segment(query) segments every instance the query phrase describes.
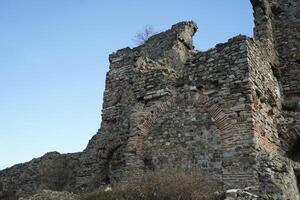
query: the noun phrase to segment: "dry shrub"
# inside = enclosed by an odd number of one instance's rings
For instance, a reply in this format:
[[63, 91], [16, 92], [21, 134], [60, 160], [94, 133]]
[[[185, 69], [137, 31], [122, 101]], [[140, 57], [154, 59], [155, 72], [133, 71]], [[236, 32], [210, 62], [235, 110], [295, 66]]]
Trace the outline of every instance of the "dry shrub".
[[56, 154], [55, 157], [49, 158], [51, 159], [46, 159], [42, 160], [39, 166], [39, 170], [41, 177], [42, 188], [44, 188], [55, 191], [61, 191], [63, 190], [65, 185], [66, 185], [70, 175], [70, 168], [69, 161], [63, 157], [61, 157]]
[[156, 34], [156, 32], [154, 30], [153, 26], [149, 25], [145, 26], [143, 30], [135, 34], [134, 39], [133, 39], [135, 44], [137, 45], [141, 45], [145, 43], [150, 37]]
[[122, 199], [117, 197], [121, 195], [117, 194], [119, 193], [115, 191], [108, 192], [104, 191], [104, 188], [100, 188], [99, 190], [82, 195], [82, 196], [81, 200], [120, 200]]
[[112, 191], [106, 192], [102, 189], [92, 194], [85, 196], [84, 200], [155, 200], [206, 200], [217, 199], [216, 195], [214, 194], [218, 189], [216, 182], [210, 179], [206, 176], [200, 173], [192, 171], [188, 171], [175, 169], [169, 170], [161, 170], [153, 172], [148, 172], [141, 175], [137, 175], [132, 177], [128, 177], [122, 181], [117, 184], [113, 186]]
[[17, 200], [79, 200], [79, 196], [72, 193], [66, 192], [62, 192], [47, 190], [42, 190], [30, 197], [22, 197]]

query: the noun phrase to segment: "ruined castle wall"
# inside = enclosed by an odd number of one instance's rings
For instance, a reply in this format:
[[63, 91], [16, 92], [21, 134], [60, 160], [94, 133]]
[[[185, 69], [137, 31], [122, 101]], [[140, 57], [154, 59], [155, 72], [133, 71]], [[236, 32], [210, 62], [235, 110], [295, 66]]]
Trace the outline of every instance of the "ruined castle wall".
[[120, 157], [129, 137], [130, 115], [132, 108], [136, 101], [136, 99], [133, 93], [132, 88], [134, 69], [134, 54], [135, 52], [128, 48], [118, 51], [110, 56], [110, 70], [107, 74], [106, 83], [106, 87], [104, 93], [104, 100], [102, 112], [102, 118], [101, 127], [98, 132], [89, 143], [85, 151], [89, 154], [93, 154], [97, 159], [91, 166], [85, 166], [89, 172], [89, 176], [86, 180], [88, 185], [91, 187], [97, 187], [102, 184], [109, 183], [114, 176], [118, 176], [119, 170], [124, 166], [125, 158]]
[[[252, 186], [257, 185], [257, 179], [253, 170], [255, 142], [252, 132], [253, 125], [251, 117], [251, 91], [249, 73], [247, 45], [248, 38], [244, 36], [238, 36], [223, 44], [219, 44], [216, 48], [192, 55], [185, 65], [181, 70], [177, 70], [150, 59], [143, 60], [144, 64], [137, 67], [137, 63], [126, 65], [121, 62], [120, 68], [112, 68], [108, 75], [108, 84], [107, 94], [111, 95], [111, 99], [116, 99], [116, 91], [125, 86], [125, 81], [117, 85], [112, 85], [126, 77], [124, 71], [131, 71], [132, 85], [125, 91], [133, 96], [133, 104], [126, 104], [130, 127], [121, 129], [119, 125], [116, 131], [105, 130], [101, 134], [105, 137], [105, 131], [114, 140], [120, 136], [120, 130], [127, 130], [129, 134], [123, 147], [125, 169], [145, 169], [162, 168], [167, 166], [182, 167], [195, 167], [211, 173], [226, 184], [226, 188]], [[109, 95], [104, 106], [104, 112], [102, 125], [105, 129], [107, 122], [112, 120], [115, 124], [118, 120], [111, 116], [123, 116], [114, 110], [118, 110], [116, 103], [110, 104]], [[118, 170], [110, 165], [110, 178], [115, 180], [124, 169]], [[127, 55], [133, 55], [128, 50]], [[107, 109], [111, 109], [107, 114], [105, 114]], [[118, 62], [122, 59], [115, 58]]]
[[[257, 63], [261, 63], [263, 67], [256, 66], [255, 69], [260, 70], [259, 74], [265, 74], [263, 79], [256, 75], [256, 82], [267, 85], [267, 87], [259, 89], [257, 93], [253, 93], [254, 97], [258, 97], [261, 89], [263, 90], [262, 100], [256, 102], [253, 106], [256, 118], [255, 132], [257, 136], [259, 153], [259, 172], [261, 177], [262, 189], [265, 193], [276, 194], [271, 198], [290, 199], [299, 199], [299, 188], [297, 188], [297, 172], [299, 169], [299, 161], [297, 158], [299, 154], [300, 129], [299, 100], [299, 95], [300, 67], [299, 62], [300, 48], [300, 39], [299, 35], [300, 31], [300, 2], [296, 0], [252, 0], [254, 10], [255, 22], [255, 39], [260, 41], [262, 45], [257, 45], [253, 46], [253, 61], [251, 65], [255, 66]], [[279, 87], [275, 86], [272, 76], [276, 76]], [[269, 60], [271, 58], [270, 53], [275, 56], [275, 60]], [[280, 91], [280, 95], [277, 95], [278, 91], [277, 87]], [[252, 74], [258, 74], [254, 70]], [[265, 63], [267, 59], [269, 64]], [[282, 104], [282, 106], [277, 105]]]
[[300, 42], [299, 34], [300, 30], [300, 2], [296, 0], [251, 0], [254, 9], [255, 25], [254, 33], [256, 39], [257, 39], [264, 43], [265, 48], [274, 59], [272, 64], [280, 78], [284, 94], [287, 98], [292, 97], [299, 97], [300, 86], [299, 81], [300, 74], [299, 70]]
[[102, 128], [97, 139], [91, 141], [87, 149], [93, 149], [94, 145], [100, 152], [101, 160], [106, 161], [101, 164], [106, 170], [102, 177], [108, 176], [110, 180], [116, 180], [128, 169], [135, 169], [160, 168], [169, 165], [181, 165], [185, 167], [194, 167], [209, 171], [214, 174], [225, 183], [227, 188], [239, 186], [244, 187], [258, 184], [253, 169], [255, 142], [252, 132], [251, 108], [250, 104], [251, 98], [247, 46], [248, 39], [244, 36], [239, 36], [206, 52], [200, 52], [191, 56], [183, 68], [179, 71], [163, 62], [141, 57], [137, 49], [124, 49], [111, 56], [111, 69], [107, 77], [107, 86], [104, 97]]
[[267, 194], [269, 198], [278, 199], [298, 199], [299, 197], [295, 174], [294, 175], [293, 167], [284, 157], [284, 152], [281, 148], [281, 144], [277, 127], [280, 122], [281, 112], [281, 105], [282, 101], [279, 83], [273, 73], [270, 58], [267, 53], [268, 53], [261, 44], [261, 42], [252, 39], [248, 41], [248, 55], [250, 71], [251, 89], [251, 101], [253, 125], [253, 129], [256, 141], [257, 161], [257, 171], [260, 184], [259, 189], [262, 194]]
[[75, 191], [92, 190], [102, 185], [112, 183], [134, 172], [172, 167], [194, 168], [212, 174], [224, 185], [224, 189], [255, 187], [254, 192], [268, 199], [299, 199], [299, 193], [300, 163], [300, 106], [299, 102], [300, 80], [299, 52], [300, 48], [299, 36], [300, 0], [252, 0], [255, 20], [254, 39], [239, 35], [205, 52], [194, 51], [192, 37], [198, 28], [194, 22], [183, 22], [173, 25], [171, 29], [153, 36], [139, 47], [122, 49], [109, 56], [110, 66], [106, 80], [101, 127], [83, 152], [74, 154], [65, 154], [51, 153], [27, 163], [15, 166], [0, 172], [0, 198], [10, 198], [15, 199], [41, 189], [49, 189]]
[[204, 105], [220, 132], [220, 140], [221, 142], [220, 149], [222, 157], [222, 178], [226, 188], [256, 186], [257, 180], [253, 169], [253, 165], [255, 161], [254, 150], [255, 143], [252, 131], [251, 106], [250, 107], [251, 95], [251, 90], [250, 86], [247, 46], [247, 37], [243, 36], [239, 36], [229, 40], [228, 43], [217, 45], [216, 48], [203, 53], [200, 53], [188, 63], [188, 68], [187, 73], [192, 84], [193, 84], [209, 98]]
[[264, 47], [264, 49], [268, 52], [269, 56], [268, 58], [271, 62], [270, 64], [274, 65], [278, 64], [278, 55], [274, 45], [274, 25], [273, 23], [274, 15], [271, 8], [274, 0], [251, 0], [251, 1], [253, 8], [254, 21], [255, 25], [254, 30], [254, 38], [255, 38], [261, 42]]
[[300, 137], [299, 104], [300, 78], [300, 65], [299, 61], [300, 53], [300, 2], [297, 0], [252, 0], [255, 20], [255, 38], [263, 43], [266, 52], [276, 55], [276, 61], [270, 62], [271, 63], [274, 75], [277, 77], [282, 93], [283, 104], [282, 109], [282, 114], [283, 118], [279, 127], [280, 136], [282, 139], [282, 148], [288, 151], [289, 147], [298, 141]]
[[220, 138], [221, 133], [211, 116], [204, 105], [207, 99], [205, 95], [198, 91], [195, 86], [190, 86], [187, 85], [177, 88], [172, 95], [171, 100], [166, 99], [165, 102], [171, 101], [172, 107], [164, 106], [163, 112], [157, 113], [158, 118], [155, 118], [155, 121], [148, 132], [143, 139], [143, 159], [145, 163], [145, 168], [165, 168], [169, 167], [182, 168], [189, 168], [206, 171], [217, 176], [217, 178], [221, 179], [222, 171], [222, 167], [221, 163], [222, 155], [220, 148], [221, 143]]
[[282, 101], [281, 96], [279, 83], [273, 73], [271, 64], [270, 57], [261, 42], [252, 39], [247, 42], [248, 52], [248, 56], [250, 73], [251, 93], [251, 100], [252, 116], [254, 128], [254, 132], [257, 142], [257, 149], [260, 151], [270, 152], [278, 150], [280, 144], [278, 143], [280, 142], [277, 130], [278, 118], [280, 114], [281, 105]]
[[[168, 110], [173, 105], [170, 98], [175, 80], [186, 59], [191, 55], [189, 51], [193, 48], [192, 43], [192, 37], [197, 28], [195, 24], [191, 22], [184, 22], [174, 25], [170, 30], [161, 33], [152, 37], [144, 44], [136, 48], [128, 48], [122, 49], [110, 55], [110, 70], [107, 74], [106, 84], [106, 88], [104, 92], [104, 101], [102, 113], [102, 121], [101, 128], [98, 133], [90, 142], [86, 150], [88, 152], [96, 152], [99, 161], [92, 167], [88, 167], [96, 170], [97, 174], [91, 174], [92, 179], [98, 180], [97, 185], [116, 181], [127, 174], [140, 169], [144, 167], [142, 146], [142, 137], [152, 128], [154, 120], [158, 120], [158, 115], [154, 119], [153, 113], [159, 114]], [[166, 98], [166, 102], [162, 101]]]
[[296, 97], [299, 101], [300, 91], [300, 28], [300, 2], [296, 0], [277, 0], [272, 7], [274, 17], [273, 21], [275, 46], [279, 56], [280, 65], [279, 66], [281, 74], [281, 79], [283, 91], [287, 101], [294, 100]]
[[293, 161], [297, 162], [294, 168], [295, 172], [300, 170], [299, 163], [300, 125], [300, 52], [300, 2], [296, 0], [278, 0], [275, 5], [273, 10], [276, 12], [273, 22], [275, 29], [274, 35], [275, 41], [275, 47], [278, 53], [280, 63], [278, 67], [280, 74], [279, 78], [282, 88], [284, 102], [283, 103], [282, 115], [284, 118], [281, 122], [279, 128], [280, 134], [283, 139], [283, 149], [287, 152], [287, 156]]

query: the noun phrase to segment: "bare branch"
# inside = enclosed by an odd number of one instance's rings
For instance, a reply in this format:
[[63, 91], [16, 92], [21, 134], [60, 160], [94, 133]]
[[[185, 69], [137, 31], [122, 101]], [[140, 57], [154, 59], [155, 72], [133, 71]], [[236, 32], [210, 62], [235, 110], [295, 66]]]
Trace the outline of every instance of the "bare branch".
[[154, 30], [153, 26], [148, 25], [144, 27], [143, 31], [137, 32], [133, 39], [135, 44], [137, 45], [141, 45], [145, 43], [152, 35], [156, 34], [156, 32]]

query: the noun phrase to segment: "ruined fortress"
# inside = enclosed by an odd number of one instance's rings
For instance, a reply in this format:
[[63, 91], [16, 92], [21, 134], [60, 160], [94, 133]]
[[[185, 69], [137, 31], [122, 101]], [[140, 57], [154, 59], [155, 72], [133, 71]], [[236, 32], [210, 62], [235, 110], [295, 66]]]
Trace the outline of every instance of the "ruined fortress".
[[103, 106], [101, 127], [83, 152], [70, 154], [48, 153], [40, 158], [0, 171], [0, 199], [14, 199], [31, 194], [41, 189], [62, 190], [71, 191], [92, 190], [102, 185], [111, 183], [132, 172], [157, 169], [168, 166], [183, 165], [183, 167], [195, 167], [214, 175], [225, 189], [253, 187], [254, 192], [262, 199], [299, 200], [300, 166], [300, 10], [300, 0], [251, 0], [254, 12], [255, 25], [253, 38], [239, 35], [205, 52], [195, 51], [192, 38], [197, 30], [197, 25], [193, 22], [183, 22], [173, 25], [171, 29], [153, 36], [142, 45], [132, 49], [127, 47], [109, 55], [110, 67], [107, 75]]

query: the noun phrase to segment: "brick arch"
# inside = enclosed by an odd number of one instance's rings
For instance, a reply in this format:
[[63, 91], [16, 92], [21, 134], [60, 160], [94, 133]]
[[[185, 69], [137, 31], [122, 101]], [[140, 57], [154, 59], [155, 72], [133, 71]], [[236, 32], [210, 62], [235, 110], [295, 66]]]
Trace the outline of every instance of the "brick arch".
[[[199, 108], [207, 112], [211, 117], [217, 127], [220, 131], [221, 144], [222, 174], [222, 179], [227, 180], [223, 182], [227, 184], [223, 188], [231, 189], [232, 186], [240, 185], [240, 187], [246, 187], [251, 186], [257, 188], [255, 177], [247, 172], [241, 171], [237, 171], [232, 169], [232, 165], [234, 165], [234, 162], [238, 162], [239, 158], [235, 155], [242, 155], [249, 151], [248, 147], [244, 147], [244, 140], [249, 140], [249, 136], [247, 136], [240, 134], [241, 129], [242, 130], [249, 125], [243, 123], [245, 119], [238, 118], [234, 118], [235, 111], [230, 108], [223, 108], [219, 101], [202, 93], [197, 99], [195, 103]], [[241, 136], [241, 142], [239, 139]], [[247, 179], [247, 181], [244, 180]]]
[[128, 141], [125, 149], [126, 161], [126, 167], [133, 169], [142, 168], [144, 165], [144, 161], [142, 160], [143, 146], [143, 138], [148, 135], [150, 131], [155, 124], [157, 119], [161, 117], [165, 113], [173, 107], [174, 103], [174, 98], [170, 98], [165, 101], [161, 101], [157, 102], [149, 108], [144, 109], [140, 110], [139, 109], [131, 115], [131, 124], [132, 128], [133, 136], [128, 138]]
[[[174, 99], [169, 99], [168, 101], [162, 102], [158, 102], [149, 109], [144, 109], [137, 111], [132, 114], [132, 119], [138, 120], [130, 123], [135, 127], [134, 132], [135, 132], [134, 136], [128, 138], [127, 146], [125, 151], [128, 155], [126, 160], [131, 164], [142, 168], [143, 163], [142, 161], [138, 162], [134, 162], [142, 155], [143, 149], [143, 138], [148, 135], [152, 128], [155, 124], [157, 119], [165, 113], [170, 110], [170, 109], [174, 104]], [[212, 104], [208, 96], [201, 93], [192, 103], [193, 106], [201, 110], [205, 110], [211, 117], [216, 126], [221, 132], [224, 137], [226, 137], [226, 133], [230, 132], [231, 130], [235, 128], [230, 122], [231, 118], [230, 117], [230, 113], [219, 106], [217, 102]]]
[[[117, 161], [121, 162], [121, 160], [114, 160], [116, 154], [120, 154], [122, 152], [120, 152], [124, 147], [128, 139], [128, 136], [126, 135], [122, 136], [120, 136], [107, 143], [101, 153], [101, 159], [100, 157], [102, 175], [101, 176], [102, 182], [106, 184], [110, 184], [110, 183], [114, 182], [114, 178], [112, 176], [113, 173], [112, 168], [112, 162]], [[120, 169], [123, 166], [119, 166]]]
[[201, 94], [194, 102], [193, 105], [199, 108], [200, 109], [204, 109], [208, 112], [218, 128], [221, 132], [228, 131], [229, 131], [234, 128], [232, 124], [231, 123], [230, 115], [230, 111], [224, 109], [217, 103], [211, 103], [208, 95]]

